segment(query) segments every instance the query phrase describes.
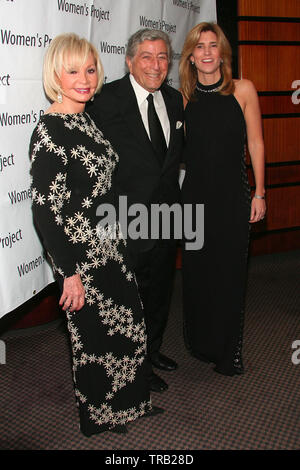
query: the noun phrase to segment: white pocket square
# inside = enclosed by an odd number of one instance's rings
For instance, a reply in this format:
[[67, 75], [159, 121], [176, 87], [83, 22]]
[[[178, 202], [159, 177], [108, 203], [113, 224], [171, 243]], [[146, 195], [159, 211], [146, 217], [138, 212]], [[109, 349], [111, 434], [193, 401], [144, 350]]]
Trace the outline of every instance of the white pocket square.
[[181, 121], [177, 121], [176, 124], [176, 129], [177, 129], [181, 128], [183, 123]]

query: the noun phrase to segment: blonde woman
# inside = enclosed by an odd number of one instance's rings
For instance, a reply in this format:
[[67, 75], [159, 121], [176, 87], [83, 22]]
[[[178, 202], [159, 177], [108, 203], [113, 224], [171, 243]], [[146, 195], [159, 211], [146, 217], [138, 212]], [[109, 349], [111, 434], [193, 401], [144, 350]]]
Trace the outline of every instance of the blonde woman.
[[[264, 180], [264, 148], [259, 103], [254, 85], [248, 80], [233, 80], [231, 70], [231, 48], [221, 28], [217, 24], [200, 23], [189, 32], [184, 44], [180, 65], [181, 90], [185, 101], [186, 143], [185, 153], [186, 173], [182, 190], [183, 203], [204, 204], [204, 247], [199, 251], [183, 250], [183, 283], [185, 339], [191, 354], [203, 361], [214, 363], [217, 372], [230, 376], [243, 373], [242, 348], [244, 296], [246, 279], [249, 224], [263, 219], [266, 212]], [[251, 201], [245, 165], [245, 146], [246, 138], [253, 167], [256, 187], [254, 196]]]
[[87, 436], [108, 430], [123, 433], [127, 432], [126, 424], [141, 416], [154, 414], [151, 403], [145, 370], [146, 335], [144, 319], [134, 276], [131, 271], [125, 243], [118, 234], [118, 226], [97, 226], [100, 219], [95, 215], [99, 204], [114, 204], [113, 174], [117, 166], [118, 156], [108, 141], [85, 111], [85, 105], [101, 87], [103, 80], [103, 70], [97, 51], [88, 41], [73, 34], [64, 34], [53, 39], [44, 59], [44, 87], [47, 95], [53, 103], [40, 120], [33, 133], [30, 147], [34, 220], [53, 265], [53, 269], [61, 289], [60, 305], [66, 312], [73, 353], [73, 369], [76, 399], [79, 407], [81, 432]]

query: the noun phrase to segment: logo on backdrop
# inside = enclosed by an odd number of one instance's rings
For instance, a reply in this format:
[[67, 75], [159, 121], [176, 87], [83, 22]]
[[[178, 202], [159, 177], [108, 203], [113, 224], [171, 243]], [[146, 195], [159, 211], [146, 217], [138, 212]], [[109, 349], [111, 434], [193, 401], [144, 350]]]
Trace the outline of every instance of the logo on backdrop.
[[182, 0], [171, 0], [174, 6], [180, 7], [194, 12], [195, 13], [200, 13], [200, 9], [199, 0], [190, 1]]
[[11, 75], [9, 74], [5, 74], [1, 75], [0, 73], [0, 104], [6, 104], [6, 95], [8, 88], [11, 84], [10, 79], [11, 81]]
[[32, 193], [31, 188], [28, 189], [19, 191], [15, 190], [12, 191], [8, 193], [8, 196], [12, 205], [25, 201], [32, 198]]
[[37, 123], [41, 116], [42, 115], [44, 114], [44, 110], [40, 109], [42, 110], [40, 110], [36, 112], [32, 109], [30, 113], [16, 114], [10, 114], [7, 112], [0, 113], [0, 124], [2, 127], [11, 126], [15, 126], [27, 124], [32, 124]]
[[10, 74], [6, 74], [4, 75], [0, 75], [0, 87], [3, 86], [9, 86], [11, 85], [10, 81], [11, 77]]
[[172, 57], [173, 62], [175, 60], [180, 60], [181, 56], [181, 53], [173, 52]]
[[20, 229], [16, 231], [18, 232], [12, 233], [9, 232], [8, 235], [4, 235], [4, 237], [0, 237], [0, 246], [3, 248], [11, 248], [14, 244], [15, 243], [23, 239], [22, 236], [22, 230]]
[[34, 35], [30, 35], [18, 34], [14, 32], [9, 29], [1, 29], [0, 41], [4, 45], [23, 47], [47, 47], [51, 41], [51, 37], [47, 34], [42, 35], [38, 33]]
[[161, 19], [148, 19], [148, 18], [144, 16], [140, 16], [140, 26], [146, 28], [152, 29], [161, 30], [169, 34], [172, 33], [176, 33], [176, 24], [167, 23], [165, 20]]
[[100, 52], [103, 53], [111, 54], [124, 55], [126, 54], [126, 45], [122, 45], [110, 44], [108, 42], [104, 41], [100, 41]]
[[15, 160], [14, 162], [15, 156], [16, 155], [12, 154], [8, 155], [10, 156], [2, 156], [0, 153], [0, 173], [4, 172], [6, 168], [10, 167], [15, 165]]
[[94, 5], [87, 5], [85, 2], [84, 5], [80, 5], [65, 1], [66, 0], [57, 0], [57, 4], [58, 10], [67, 13], [84, 16], [94, 18], [99, 22], [104, 20], [109, 21], [110, 19], [110, 10], [105, 10], [101, 7], [97, 7]]
[[24, 262], [18, 266], [17, 265], [17, 270], [20, 277], [25, 276], [25, 275], [30, 273], [38, 268], [44, 264], [45, 260], [45, 258], [43, 254], [41, 254], [41, 255], [34, 259], [26, 262]]

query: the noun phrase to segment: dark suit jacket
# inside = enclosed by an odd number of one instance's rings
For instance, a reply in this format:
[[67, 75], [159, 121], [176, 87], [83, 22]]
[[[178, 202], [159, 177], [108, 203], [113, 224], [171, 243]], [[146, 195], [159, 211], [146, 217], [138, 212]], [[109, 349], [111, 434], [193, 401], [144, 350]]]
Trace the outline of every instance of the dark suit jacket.
[[[135, 203], [144, 203], [148, 208], [151, 203], [163, 203], [172, 204], [179, 201], [180, 191], [178, 180], [178, 175], [183, 143], [183, 104], [181, 94], [170, 86], [163, 84], [161, 90], [165, 103], [170, 123], [170, 141], [163, 167], [161, 167], [143, 124], [134, 91], [129, 78], [129, 73], [121, 79], [104, 85], [99, 95], [95, 96], [94, 102], [87, 107], [87, 111], [105, 136], [110, 142], [119, 155], [119, 164], [115, 181], [118, 195], [126, 195], [128, 199], [128, 206]], [[140, 243], [135, 243], [135, 249], [139, 249]], [[145, 242], [141, 242], [145, 247]]]

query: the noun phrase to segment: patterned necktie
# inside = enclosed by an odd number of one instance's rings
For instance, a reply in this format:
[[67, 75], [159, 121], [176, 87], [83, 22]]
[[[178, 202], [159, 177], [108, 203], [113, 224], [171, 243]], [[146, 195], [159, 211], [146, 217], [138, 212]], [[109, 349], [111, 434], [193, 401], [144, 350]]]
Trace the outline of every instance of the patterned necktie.
[[167, 147], [165, 138], [161, 124], [158, 116], [156, 112], [153, 100], [153, 94], [150, 93], [147, 98], [148, 104], [148, 122], [151, 142], [158, 156], [160, 164], [163, 165], [164, 159], [167, 151]]

